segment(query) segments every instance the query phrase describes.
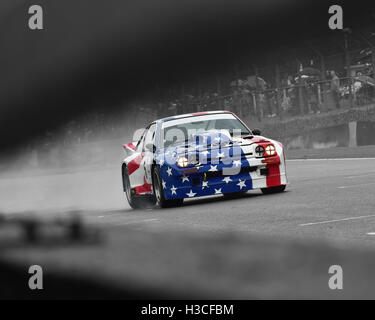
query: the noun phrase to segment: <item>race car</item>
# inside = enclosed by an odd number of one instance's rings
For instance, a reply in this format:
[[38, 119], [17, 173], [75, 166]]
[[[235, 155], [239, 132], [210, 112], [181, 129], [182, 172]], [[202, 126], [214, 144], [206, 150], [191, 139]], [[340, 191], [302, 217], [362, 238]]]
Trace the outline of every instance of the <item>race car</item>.
[[233, 197], [254, 189], [259, 189], [265, 194], [284, 192], [288, 183], [286, 171], [284, 147], [281, 143], [261, 136], [258, 129], [251, 131], [234, 113], [227, 111], [212, 111], [206, 112], [180, 115], [157, 120], [148, 125], [141, 137], [137, 142], [125, 144], [124, 147], [127, 152], [127, 156], [122, 163], [122, 172], [123, 188], [130, 206], [135, 209], [143, 206], [146, 200], [162, 208], [182, 205], [185, 198], [195, 198], [203, 196], [222, 195], [226, 197]]

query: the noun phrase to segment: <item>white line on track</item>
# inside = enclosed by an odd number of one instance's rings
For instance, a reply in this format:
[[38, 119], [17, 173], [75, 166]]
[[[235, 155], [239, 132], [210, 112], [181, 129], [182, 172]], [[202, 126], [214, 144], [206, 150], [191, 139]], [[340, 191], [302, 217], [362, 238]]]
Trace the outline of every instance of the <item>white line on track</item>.
[[370, 233], [366, 233], [366, 235], [374, 236], [375, 234], [375, 232], [368, 232]]
[[371, 182], [373, 183], [357, 184], [346, 186], [341, 186], [337, 188], [339, 189], [343, 189], [352, 188], [364, 186], [374, 185], [375, 183], [375, 182]]
[[346, 176], [347, 179], [360, 178], [371, 176], [375, 174], [375, 172], [369, 172], [368, 174], [358, 175]]
[[302, 224], [298, 225], [301, 227], [317, 225], [324, 224], [339, 222], [343, 222], [347, 221], [364, 219], [368, 218], [372, 218], [375, 217], [375, 215], [368, 215], [366, 216], [362, 216], [346, 218], [343, 219], [331, 220], [316, 222]]

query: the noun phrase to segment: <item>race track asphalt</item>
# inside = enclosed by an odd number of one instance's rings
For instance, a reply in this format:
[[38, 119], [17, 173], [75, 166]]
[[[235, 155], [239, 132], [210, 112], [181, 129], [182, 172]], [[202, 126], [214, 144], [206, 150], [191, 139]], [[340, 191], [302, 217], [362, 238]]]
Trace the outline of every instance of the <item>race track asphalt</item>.
[[116, 167], [79, 171], [75, 170], [69, 173], [49, 173], [34, 175], [20, 174], [0, 176], [0, 211], [9, 216], [31, 214], [47, 219], [57, 215], [62, 216], [78, 211], [89, 224], [113, 226], [117, 228], [130, 227], [140, 230], [151, 229], [155, 231], [182, 230], [190, 230], [206, 232], [223, 232], [228, 231], [260, 236], [274, 240], [280, 238], [292, 239], [296, 238], [303, 242], [318, 240], [345, 247], [349, 244], [357, 246], [373, 246], [375, 242], [375, 159], [333, 159], [329, 160], [290, 160], [287, 164], [289, 183], [286, 193], [265, 196], [258, 190], [251, 191], [237, 199], [227, 200], [220, 196], [186, 201], [183, 207], [168, 209], [155, 209], [133, 210], [129, 208], [121, 189], [120, 169]]

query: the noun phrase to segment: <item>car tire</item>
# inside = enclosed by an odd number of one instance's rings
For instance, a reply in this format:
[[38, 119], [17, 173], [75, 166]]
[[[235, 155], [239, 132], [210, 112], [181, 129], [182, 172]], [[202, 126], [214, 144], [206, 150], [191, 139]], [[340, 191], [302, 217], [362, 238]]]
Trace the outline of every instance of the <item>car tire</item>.
[[162, 184], [162, 180], [160, 175], [160, 171], [156, 165], [153, 169], [152, 174], [153, 180], [152, 178], [153, 184], [153, 193], [155, 198], [155, 202], [156, 206], [163, 208], [177, 207], [182, 205], [183, 203], [183, 199], [177, 199], [167, 200], [165, 199]]
[[272, 194], [284, 192], [286, 188], [286, 185], [283, 185], [274, 187], [266, 188], [262, 188], [261, 190], [263, 194]]
[[123, 171], [123, 179], [124, 191], [126, 195], [126, 197], [131, 208], [136, 209], [140, 209], [144, 207], [145, 206], [143, 198], [136, 195], [132, 194], [131, 189], [129, 177], [128, 168], [124, 166]]

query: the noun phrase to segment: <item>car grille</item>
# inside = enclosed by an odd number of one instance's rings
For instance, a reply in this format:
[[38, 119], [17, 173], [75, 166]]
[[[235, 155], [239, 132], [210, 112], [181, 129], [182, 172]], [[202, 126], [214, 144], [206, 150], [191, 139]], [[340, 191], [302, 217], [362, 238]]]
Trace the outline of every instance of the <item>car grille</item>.
[[[238, 174], [254, 172], [256, 171], [258, 167], [256, 166], [250, 166], [248, 167], [242, 167], [238, 172], [238, 168], [233, 168], [233, 174]], [[216, 178], [224, 176], [223, 173], [223, 171], [219, 170], [221, 171], [207, 172], [206, 171], [206, 176], [208, 179], [212, 178]], [[225, 175], [230, 175], [230, 171], [231, 169], [228, 168], [228, 174]]]

